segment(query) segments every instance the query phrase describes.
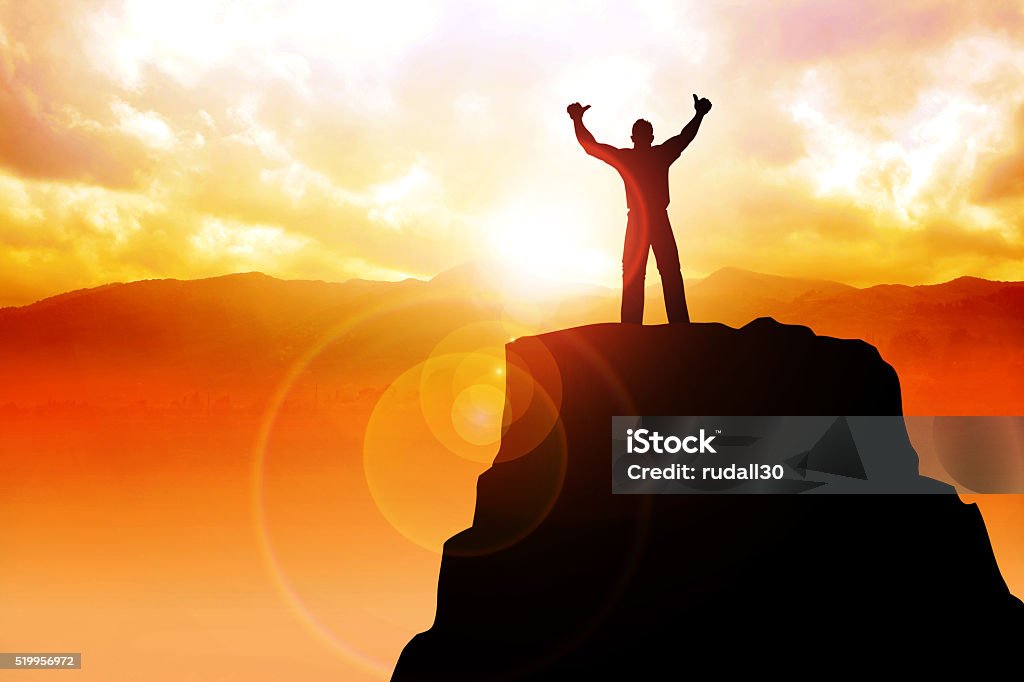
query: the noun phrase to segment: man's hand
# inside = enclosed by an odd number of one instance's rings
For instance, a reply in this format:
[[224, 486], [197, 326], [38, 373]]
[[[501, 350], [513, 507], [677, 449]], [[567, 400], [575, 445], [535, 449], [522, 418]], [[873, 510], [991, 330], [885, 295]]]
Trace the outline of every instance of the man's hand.
[[581, 119], [583, 115], [590, 107], [590, 105], [583, 106], [578, 102], [574, 102], [567, 107], [567, 113], [574, 121]]
[[711, 102], [706, 98], [700, 98], [695, 94], [693, 94], [694, 108], [697, 114], [703, 116], [709, 112], [712, 106]]

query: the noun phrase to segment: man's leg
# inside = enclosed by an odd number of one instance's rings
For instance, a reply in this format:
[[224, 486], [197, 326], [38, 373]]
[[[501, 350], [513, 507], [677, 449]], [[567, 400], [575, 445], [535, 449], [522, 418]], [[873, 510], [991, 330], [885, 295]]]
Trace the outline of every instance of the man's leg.
[[627, 223], [623, 253], [623, 287], [621, 309], [621, 322], [626, 323], [642, 323], [644, 302], [644, 281], [650, 244], [647, 226], [631, 211]]
[[677, 247], [667, 213], [665, 212], [652, 216], [650, 228], [650, 239], [661, 278], [668, 321], [672, 323], [689, 323], [688, 309], [685, 298], [684, 287]]

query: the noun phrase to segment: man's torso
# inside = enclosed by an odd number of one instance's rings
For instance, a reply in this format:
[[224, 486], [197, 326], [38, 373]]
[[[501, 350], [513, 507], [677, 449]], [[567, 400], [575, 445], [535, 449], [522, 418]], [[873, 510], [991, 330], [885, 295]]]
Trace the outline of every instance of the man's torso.
[[664, 210], [670, 202], [668, 179], [668, 173], [671, 163], [675, 160], [661, 144], [647, 148], [632, 148], [618, 149], [615, 155], [616, 163], [612, 164], [619, 172], [625, 184], [627, 200], [627, 206], [631, 209], [640, 209], [644, 204], [648, 211]]

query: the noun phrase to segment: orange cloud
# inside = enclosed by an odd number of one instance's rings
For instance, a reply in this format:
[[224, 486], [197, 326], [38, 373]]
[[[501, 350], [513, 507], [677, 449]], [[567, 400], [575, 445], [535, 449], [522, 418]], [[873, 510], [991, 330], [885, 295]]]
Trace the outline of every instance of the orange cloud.
[[990, 153], [977, 177], [974, 199], [981, 204], [1017, 199], [1024, 199], [1024, 105], [1017, 110], [1015, 121], [1015, 131], [1013, 141], [1001, 149]]
[[[543, 266], [561, 277], [616, 284], [624, 221], [622, 187], [615, 174], [579, 152], [564, 110], [576, 98], [594, 105], [586, 120], [599, 139], [623, 147], [635, 117], [653, 120], [659, 140], [672, 135], [690, 119], [690, 92], [704, 93], [716, 103], [699, 136], [672, 171], [672, 210], [687, 275], [697, 276], [727, 265], [868, 283], [883, 281], [928, 282], [963, 274], [1022, 280], [1019, 136], [1024, 49], [1015, 38], [1023, 14], [1016, 3], [957, 6], [936, 2], [791, 2], [720, 7], [703, 3], [501, 3], [485, 7], [461, 0], [327, 5], [313, 2], [185, 2], [165, 6], [139, 0], [62, 3], [60, 14], [31, 3], [0, 3], [0, 303], [20, 303], [65, 289], [143, 277], [195, 277], [256, 268], [284, 278], [426, 277], [470, 258], [497, 257], [526, 270]], [[559, 266], [536, 256], [556, 253]]]

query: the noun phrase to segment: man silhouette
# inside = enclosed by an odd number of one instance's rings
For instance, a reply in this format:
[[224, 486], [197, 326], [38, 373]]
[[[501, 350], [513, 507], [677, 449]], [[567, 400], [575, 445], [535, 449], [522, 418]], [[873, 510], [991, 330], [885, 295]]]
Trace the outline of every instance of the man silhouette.
[[566, 108], [574, 123], [576, 137], [586, 153], [607, 163], [618, 171], [625, 184], [628, 215], [623, 254], [623, 290], [621, 308], [621, 322], [643, 323], [644, 283], [649, 251], [653, 250], [662, 281], [666, 309], [669, 323], [689, 322], [678, 252], [667, 213], [669, 201], [668, 169], [695, 137], [704, 116], [712, 109], [710, 101], [693, 94], [695, 115], [679, 134], [653, 147], [653, 125], [644, 119], [637, 119], [632, 128], [633, 148], [621, 149], [597, 142], [583, 123], [583, 115], [591, 107], [575, 102]]

